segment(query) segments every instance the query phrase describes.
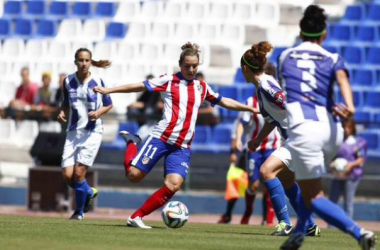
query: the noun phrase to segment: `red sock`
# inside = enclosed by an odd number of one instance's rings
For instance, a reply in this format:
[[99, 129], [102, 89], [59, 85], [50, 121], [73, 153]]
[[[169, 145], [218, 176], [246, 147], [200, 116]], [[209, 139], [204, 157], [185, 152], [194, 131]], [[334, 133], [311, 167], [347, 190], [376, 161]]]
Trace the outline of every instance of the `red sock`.
[[266, 215], [267, 225], [273, 225], [274, 218], [275, 214], [272, 203], [270, 199], [270, 197], [268, 194], [266, 197], [266, 201], [267, 213]]
[[165, 184], [163, 187], [158, 190], [148, 198], [144, 204], [130, 217], [133, 219], [138, 216], [142, 218], [143, 217], [149, 214], [165, 204], [166, 202], [170, 200], [175, 193], [175, 192], [171, 191]]
[[137, 155], [137, 148], [136, 144], [131, 141], [130, 140], [127, 144], [127, 147], [125, 151], [124, 162], [124, 166], [126, 175], [127, 175], [131, 166], [131, 162], [133, 158]]

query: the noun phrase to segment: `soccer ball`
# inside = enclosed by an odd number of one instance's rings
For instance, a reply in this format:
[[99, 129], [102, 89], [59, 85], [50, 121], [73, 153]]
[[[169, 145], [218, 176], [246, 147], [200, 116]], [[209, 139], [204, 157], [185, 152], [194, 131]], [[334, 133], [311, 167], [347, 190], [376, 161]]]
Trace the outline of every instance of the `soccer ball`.
[[185, 225], [188, 220], [189, 216], [189, 213], [187, 207], [182, 203], [178, 201], [172, 201], [168, 203], [167, 203], [163, 209], [161, 214], [164, 222], [168, 227], [173, 228], [179, 228]]
[[346, 159], [342, 158], [339, 158], [335, 159], [333, 167], [335, 167], [333, 168], [339, 172], [344, 172], [346, 170], [346, 166], [348, 162]]

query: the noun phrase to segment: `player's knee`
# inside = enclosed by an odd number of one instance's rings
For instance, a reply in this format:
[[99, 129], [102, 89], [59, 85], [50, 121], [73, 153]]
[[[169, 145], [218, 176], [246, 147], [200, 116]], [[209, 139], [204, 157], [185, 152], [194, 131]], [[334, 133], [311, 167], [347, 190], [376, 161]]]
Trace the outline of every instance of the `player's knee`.
[[265, 181], [269, 180], [273, 178], [273, 174], [271, 170], [264, 164], [261, 168], [260, 171], [260, 176], [263, 181]]
[[180, 190], [182, 183], [181, 181], [165, 181], [165, 184], [171, 191], [176, 192]]
[[129, 181], [133, 183], [137, 183], [141, 181], [144, 177], [146, 175], [143, 175], [143, 174], [139, 169], [135, 168], [131, 168], [129, 172], [127, 173], [126, 177]]

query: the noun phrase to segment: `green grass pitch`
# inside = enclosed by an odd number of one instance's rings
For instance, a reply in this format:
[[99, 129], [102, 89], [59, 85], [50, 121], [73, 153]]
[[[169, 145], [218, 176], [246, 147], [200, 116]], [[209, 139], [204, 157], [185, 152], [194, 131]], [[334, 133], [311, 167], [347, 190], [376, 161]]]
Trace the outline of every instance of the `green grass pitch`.
[[[96, 250], [110, 249], [114, 250], [121, 249], [141, 250], [152, 249], [189, 249], [194, 250], [213, 249], [217, 250], [228, 249], [277, 249], [287, 238], [270, 236], [273, 228], [258, 226], [249, 226], [187, 223], [182, 229], [168, 229], [163, 223], [146, 221], [148, 225], [155, 227], [150, 230], [145, 230], [126, 227], [124, 220], [95, 220], [89, 219], [82, 221], [70, 221], [66, 218], [33, 217], [9, 215], [0, 215], [0, 249], [5, 250], [17, 249], [40, 250], [47, 249], [62, 250], [73, 249], [77, 250], [86, 249]], [[336, 230], [322, 230], [322, 238], [308, 237], [302, 249], [359, 249], [358, 243], [350, 237]]]

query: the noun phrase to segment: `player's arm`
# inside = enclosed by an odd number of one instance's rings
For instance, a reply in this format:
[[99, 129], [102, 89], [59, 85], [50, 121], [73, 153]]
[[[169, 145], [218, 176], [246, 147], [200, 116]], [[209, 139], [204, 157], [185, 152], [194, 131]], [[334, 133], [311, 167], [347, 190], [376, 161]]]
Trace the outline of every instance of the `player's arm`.
[[111, 104], [112, 105], [104, 106], [95, 111], [92, 111], [88, 113], [88, 115], [91, 121], [94, 121], [104, 114], [106, 113], [113, 108], [113, 105]]
[[256, 138], [248, 142], [248, 147], [251, 151], [255, 151], [256, 149], [261, 143], [276, 127], [277, 126], [271, 123], [265, 122], [264, 126], [263, 127], [260, 131]]
[[242, 150], [242, 136], [244, 131], [244, 127], [242, 123], [240, 121], [237, 126], [236, 133], [236, 148], [240, 153]]
[[242, 111], [248, 111], [257, 114], [261, 112], [259, 110], [249, 106], [236, 101], [236, 100], [229, 98], [225, 97], [221, 97], [223, 98], [218, 102], [218, 105], [231, 110]]
[[57, 121], [61, 123], [63, 123], [67, 122], [66, 118], [69, 110], [69, 107], [65, 105], [63, 105], [62, 104], [61, 109], [57, 117]]
[[139, 82], [141, 83], [128, 84], [117, 86], [118, 87], [107, 88], [99, 86], [97, 86], [93, 88], [94, 92], [96, 92], [100, 93], [104, 95], [106, 94], [117, 93], [126, 93], [137, 92], [141, 92], [146, 90], [146, 87], [143, 82]]
[[353, 102], [353, 98], [352, 91], [346, 71], [342, 69], [337, 71], [336, 72], [336, 77], [338, 85], [346, 105], [340, 104], [336, 105], [334, 108], [334, 113], [338, 115], [343, 118], [346, 118], [352, 116], [355, 112], [355, 107]]

